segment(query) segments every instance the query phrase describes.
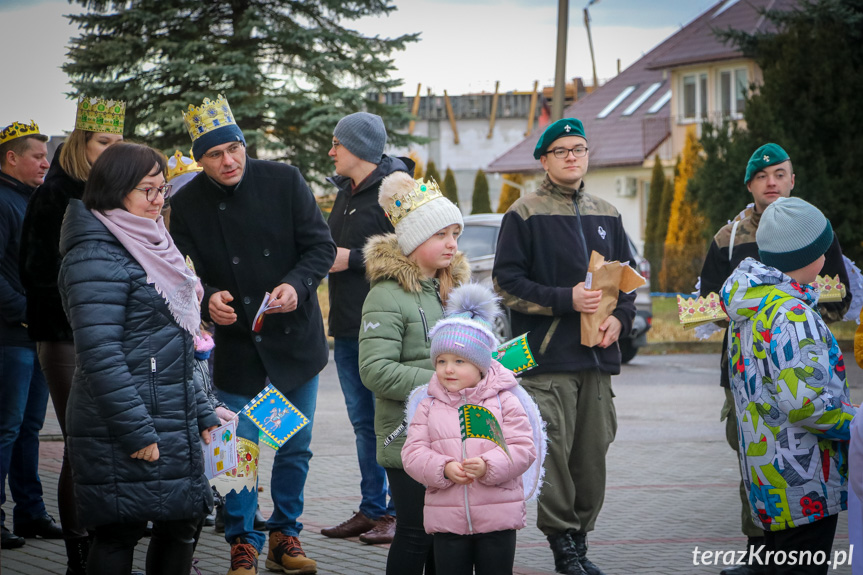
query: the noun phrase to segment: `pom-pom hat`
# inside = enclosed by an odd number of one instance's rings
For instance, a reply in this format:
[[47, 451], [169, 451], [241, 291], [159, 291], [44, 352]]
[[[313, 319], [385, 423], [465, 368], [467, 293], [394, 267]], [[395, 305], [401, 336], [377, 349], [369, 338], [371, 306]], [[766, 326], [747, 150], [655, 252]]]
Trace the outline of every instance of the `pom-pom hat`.
[[405, 255], [409, 255], [419, 246], [439, 231], [455, 223], [464, 228], [463, 217], [458, 207], [444, 197], [437, 184], [432, 178], [427, 182], [420, 179], [414, 180], [407, 172], [398, 171], [384, 178], [381, 183], [378, 200], [394, 227], [400, 249]]
[[500, 315], [499, 298], [488, 288], [480, 284], [471, 283], [462, 285], [451, 292], [448, 299], [445, 318], [439, 321], [430, 332], [431, 342], [430, 354], [433, 361], [442, 353], [451, 353], [467, 360], [478, 367], [483, 374], [487, 373], [492, 360], [492, 354], [498, 345], [498, 339], [491, 330], [495, 318]]

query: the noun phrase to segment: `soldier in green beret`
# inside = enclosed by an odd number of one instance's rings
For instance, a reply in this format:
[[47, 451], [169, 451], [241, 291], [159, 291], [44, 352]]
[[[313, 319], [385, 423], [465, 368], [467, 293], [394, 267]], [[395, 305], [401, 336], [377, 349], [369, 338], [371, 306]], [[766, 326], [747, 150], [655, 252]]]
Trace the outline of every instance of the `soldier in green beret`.
[[557, 572], [573, 575], [602, 575], [602, 571], [587, 558], [587, 533], [592, 531], [604, 500], [606, 477], [606, 454], [617, 427], [610, 376], [620, 373], [621, 355], [617, 341], [621, 333], [630, 333], [635, 314], [634, 295], [620, 293], [615, 311], [599, 326], [604, 338], [596, 348], [581, 345], [581, 315], [597, 312], [602, 293], [585, 285], [591, 251], [597, 251], [607, 260], [632, 261], [629, 245], [619, 212], [610, 204], [587, 193], [584, 179], [589, 163], [588, 141], [581, 121], [569, 117], [550, 124], [540, 138], [533, 154], [548, 174], [538, 190], [517, 200], [503, 217], [493, 271], [495, 288], [511, 311], [512, 333], [527, 335], [530, 348], [536, 352], [537, 365], [521, 381], [535, 399], [547, 424], [549, 437], [545, 484], [539, 496], [537, 526], [548, 538]]
[[[780, 197], [789, 197], [795, 185], [795, 178], [791, 160], [787, 152], [778, 144], [768, 143], [755, 150], [746, 166], [744, 182], [754, 201], [731, 222], [720, 229], [714, 237], [702, 268], [700, 280], [700, 295], [705, 296], [711, 292], [718, 293], [726, 280], [742, 261], [748, 257], [759, 259], [756, 236], [761, 215], [767, 207]], [[724, 388], [725, 399], [720, 418], [726, 422], [726, 440], [736, 453], [739, 449], [737, 421], [732, 393], [729, 386], [729, 361], [727, 355], [728, 338], [726, 332], [720, 357], [721, 378], [720, 385]], [[749, 546], [757, 549], [764, 544], [764, 531], [753, 522], [746, 488], [741, 478], [740, 489], [741, 507], [741, 528]], [[850, 285], [840, 246], [834, 233], [832, 244], [826, 253], [822, 275], [839, 276], [844, 285]], [[850, 305], [850, 290], [842, 302], [820, 304], [819, 309], [826, 322], [840, 321]], [[768, 572], [767, 566], [745, 564], [722, 570], [721, 575], [760, 575]]]

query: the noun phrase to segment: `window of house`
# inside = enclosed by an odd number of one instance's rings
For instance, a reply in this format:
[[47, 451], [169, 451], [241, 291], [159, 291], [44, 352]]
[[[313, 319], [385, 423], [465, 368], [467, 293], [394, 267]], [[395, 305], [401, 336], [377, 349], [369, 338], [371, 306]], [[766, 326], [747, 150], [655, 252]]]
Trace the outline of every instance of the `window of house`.
[[606, 117], [617, 107], [636, 89], [637, 85], [631, 85], [626, 88], [597, 115], [597, 118], [601, 119]]
[[724, 117], [739, 117], [744, 113], [747, 92], [748, 88], [748, 77], [746, 68], [739, 68], [737, 69], [720, 71], [718, 84], [719, 92], [720, 111]]
[[683, 120], [694, 120], [707, 117], [707, 74], [705, 73], [683, 75], [682, 80], [683, 84], [682, 113]]

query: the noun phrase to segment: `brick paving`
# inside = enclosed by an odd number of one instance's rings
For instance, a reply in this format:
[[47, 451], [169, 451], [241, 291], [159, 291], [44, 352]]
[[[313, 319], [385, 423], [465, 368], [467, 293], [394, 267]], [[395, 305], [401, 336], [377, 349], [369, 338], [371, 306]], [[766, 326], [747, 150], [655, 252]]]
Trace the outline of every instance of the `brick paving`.
[[[693, 566], [693, 550], [741, 550], [746, 539], [739, 532], [738, 472], [736, 458], [724, 440], [724, 427], [717, 418], [724, 397], [718, 386], [717, 355], [639, 356], [613, 380], [619, 424], [617, 437], [608, 454], [608, 485], [605, 506], [589, 539], [591, 559], [609, 575], [717, 575], [723, 566]], [[384, 573], [388, 546], [368, 546], [355, 539], [333, 540], [320, 536], [320, 529], [345, 520], [359, 505], [359, 474], [351, 431], [332, 360], [322, 374], [312, 447], [314, 454], [307, 484], [302, 542], [308, 555], [317, 560], [320, 574], [344, 575]], [[63, 541], [29, 540], [24, 548], [1, 552], [0, 567], [8, 575], [65, 574]], [[535, 504], [528, 507], [528, 527], [519, 532], [514, 573], [521, 575], [554, 574], [552, 557], [544, 536], [535, 528]], [[57, 518], [55, 487], [63, 451], [51, 405], [43, 434], [40, 466], [48, 510]], [[229, 548], [222, 537], [206, 526], [196, 553], [199, 569], [206, 575], [221, 575], [228, 570]], [[269, 464], [274, 452], [262, 447], [261, 504], [266, 516], [271, 511]], [[847, 366], [856, 402], [863, 392], [863, 373], [852, 361]], [[848, 550], [846, 515], [842, 514], [833, 550]], [[148, 539], [143, 539], [136, 549], [135, 567], [143, 570]], [[848, 575], [851, 567], [845, 566], [829, 572]], [[267, 573], [262, 557], [260, 571]]]

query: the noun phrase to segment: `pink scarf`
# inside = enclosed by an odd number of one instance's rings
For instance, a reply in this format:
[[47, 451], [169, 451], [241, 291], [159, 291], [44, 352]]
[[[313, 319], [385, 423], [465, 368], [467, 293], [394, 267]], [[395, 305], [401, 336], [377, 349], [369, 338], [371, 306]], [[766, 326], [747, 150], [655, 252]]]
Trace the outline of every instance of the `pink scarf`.
[[92, 209], [91, 211], [121, 243], [142, 267], [147, 275], [147, 282], [153, 284], [156, 290], [166, 301], [169, 309], [174, 318], [181, 327], [194, 336], [200, 328], [200, 306], [204, 293], [200, 281], [188, 267], [164, 225], [164, 220], [161, 216], [155, 221], [144, 217], [136, 216], [123, 209], [107, 210], [104, 214]]

